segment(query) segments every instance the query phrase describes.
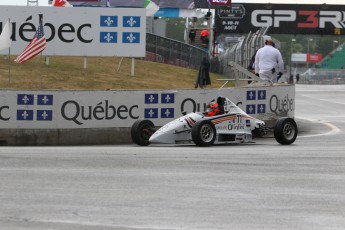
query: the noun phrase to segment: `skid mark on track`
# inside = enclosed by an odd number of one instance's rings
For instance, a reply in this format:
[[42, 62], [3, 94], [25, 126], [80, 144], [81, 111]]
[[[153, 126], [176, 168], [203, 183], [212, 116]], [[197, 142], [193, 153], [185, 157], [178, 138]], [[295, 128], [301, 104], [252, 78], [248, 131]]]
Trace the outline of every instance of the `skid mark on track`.
[[301, 138], [317, 137], [320, 136], [334, 135], [339, 133], [342, 131], [339, 128], [331, 123], [327, 122], [318, 121], [303, 119], [314, 123], [317, 123], [322, 124], [330, 128], [330, 130], [328, 130], [322, 133], [314, 134], [299, 135], [298, 137]]

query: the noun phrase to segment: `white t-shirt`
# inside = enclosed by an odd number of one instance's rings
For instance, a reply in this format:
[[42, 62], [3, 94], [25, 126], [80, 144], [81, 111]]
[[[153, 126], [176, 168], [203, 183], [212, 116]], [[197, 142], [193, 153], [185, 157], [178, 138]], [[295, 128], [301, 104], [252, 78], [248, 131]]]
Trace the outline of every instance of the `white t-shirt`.
[[261, 74], [265, 74], [272, 73], [272, 69], [275, 68], [275, 74], [277, 74], [280, 72], [284, 73], [284, 65], [283, 61], [282, 56], [279, 50], [270, 45], [265, 45], [265, 46], [259, 49], [255, 57], [255, 72]]

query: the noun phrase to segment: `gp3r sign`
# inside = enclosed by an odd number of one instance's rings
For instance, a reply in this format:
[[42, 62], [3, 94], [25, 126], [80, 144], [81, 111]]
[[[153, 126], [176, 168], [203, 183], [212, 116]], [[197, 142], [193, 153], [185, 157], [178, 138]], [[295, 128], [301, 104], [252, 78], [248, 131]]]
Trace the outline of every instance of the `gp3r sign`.
[[343, 6], [337, 5], [330, 5], [324, 4], [320, 5], [302, 4], [272, 4], [232, 4], [231, 9], [221, 9], [217, 10], [215, 22], [217, 31], [221, 33], [248, 33], [251, 31], [255, 31], [263, 27], [269, 27], [269, 34], [319, 34], [338, 35], [345, 34], [345, 14], [343, 10]]

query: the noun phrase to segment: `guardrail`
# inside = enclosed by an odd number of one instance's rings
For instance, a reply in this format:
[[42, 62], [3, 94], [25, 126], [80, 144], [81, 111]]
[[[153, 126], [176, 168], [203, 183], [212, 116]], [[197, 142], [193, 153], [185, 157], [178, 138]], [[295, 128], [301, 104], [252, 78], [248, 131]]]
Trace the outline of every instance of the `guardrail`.
[[336, 69], [338, 70], [332, 69], [309, 69], [299, 76], [301, 77], [300, 78], [298, 82], [302, 84], [345, 84], [345, 69]]

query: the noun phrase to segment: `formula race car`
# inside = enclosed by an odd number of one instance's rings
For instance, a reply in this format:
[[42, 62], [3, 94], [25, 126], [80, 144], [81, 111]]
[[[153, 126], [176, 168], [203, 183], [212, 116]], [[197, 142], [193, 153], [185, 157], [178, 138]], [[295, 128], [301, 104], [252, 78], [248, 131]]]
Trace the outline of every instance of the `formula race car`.
[[263, 136], [272, 131], [277, 142], [283, 145], [287, 145], [291, 144], [296, 140], [298, 131], [296, 122], [291, 118], [283, 117], [278, 119], [274, 127], [270, 128], [265, 126], [265, 122], [248, 115], [231, 101], [227, 98], [223, 97], [219, 97], [215, 100], [211, 101], [205, 112], [200, 112], [190, 113], [174, 120], [156, 130], [152, 121], [148, 120], [138, 120], [131, 126], [131, 135], [133, 142], [141, 146], [146, 146], [152, 143], [163, 144], [195, 144], [198, 146], [208, 146], [219, 143], [253, 143], [253, 136]]

